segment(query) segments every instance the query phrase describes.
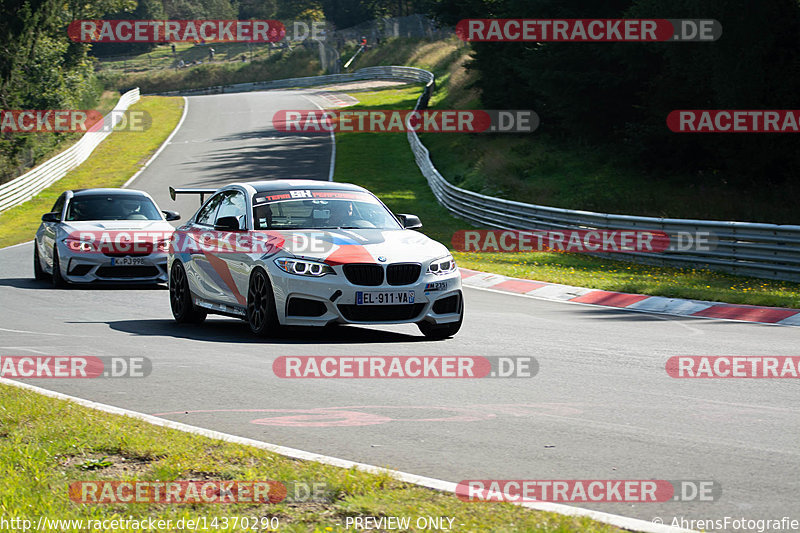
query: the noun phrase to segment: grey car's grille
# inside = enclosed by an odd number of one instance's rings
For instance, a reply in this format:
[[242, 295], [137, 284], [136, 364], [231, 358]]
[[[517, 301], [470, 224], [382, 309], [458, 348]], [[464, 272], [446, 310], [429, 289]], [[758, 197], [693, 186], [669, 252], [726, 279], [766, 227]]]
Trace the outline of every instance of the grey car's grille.
[[159, 270], [154, 266], [121, 266], [105, 267], [106, 266], [97, 268], [96, 275], [101, 278], [137, 278], [154, 277], [159, 274]]

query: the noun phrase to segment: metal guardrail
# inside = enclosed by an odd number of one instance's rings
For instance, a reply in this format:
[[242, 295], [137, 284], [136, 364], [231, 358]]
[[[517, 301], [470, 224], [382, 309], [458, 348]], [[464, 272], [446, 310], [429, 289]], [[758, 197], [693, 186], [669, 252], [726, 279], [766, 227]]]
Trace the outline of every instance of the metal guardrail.
[[140, 97], [139, 89], [135, 88], [122, 95], [113, 110], [103, 118], [103, 126], [96, 131], [89, 131], [69, 148], [28, 172], [0, 186], [0, 212], [25, 202], [64, 176], [87, 159], [94, 149], [110, 134], [112, 129], [122, 118], [119, 113], [138, 101]]
[[398, 80], [427, 83], [433, 75], [425, 70], [410, 67], [390, 66], [380, 66], [362, 68], [352, 73], [336, 74], [317, 76], [293, 78], [269, 81], [244, 83], [206, 87], [202, 88], [155, 93], [164, 96], [215, 94], [253, 91], [257, 90], [300, 87], [307, 87], [347, 82], [379, 79]]

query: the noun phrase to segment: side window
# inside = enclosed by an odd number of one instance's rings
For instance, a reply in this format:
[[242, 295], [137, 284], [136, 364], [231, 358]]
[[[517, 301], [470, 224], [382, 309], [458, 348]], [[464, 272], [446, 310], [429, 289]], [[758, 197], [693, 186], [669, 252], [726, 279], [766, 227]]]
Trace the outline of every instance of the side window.
[[200, 211], [195, 219], [195, 223], [205, 225], [211, 226], [216, 219], [215, 214], [220, 203], [225, 193], [219, 193], [212, 197]]
[[62, 193], [56, 201], [51, 210], [51, 212], [58, 212], [60, 216], [61, 212], [62, 213], [66, 198], [66, 194]]
[[239, 221], [239, 228], [242, 229], [246, 227], [246, 200], [244, 194], [238, 191], [226, 191], [216, 215], [215, 221], [223, 217], [236, 217]]

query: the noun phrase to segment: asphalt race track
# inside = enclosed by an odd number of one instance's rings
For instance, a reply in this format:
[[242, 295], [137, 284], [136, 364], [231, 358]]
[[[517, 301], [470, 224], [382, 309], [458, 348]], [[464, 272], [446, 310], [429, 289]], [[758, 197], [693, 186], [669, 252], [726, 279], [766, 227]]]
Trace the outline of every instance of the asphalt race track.
[[[278, 339], [256, 340], [240, 320], [211, 317], [203, 326], [178, 326], [173, 322], [166, 289], [101, 288], [58, 290], [32, 279], [32, 244], [0, 249], [0, 298], [4, 311], [0, 334], [0, 354], [14, 355], [146, 356], [152, 360], [153, 374], [142, 379], [26, 380], [31, 384], [80, 397], [207, 428], [310, 451], [456, 482], [466, 479], [629, 479], [714, 480], [723, 487], [717, 502], [626, 504], [597, 503], [586, 507], [647, 520], [660, 516], [668, 525], [674, 516], [698, 519], [730, 516], [757, 519], [799, 518], [800, 400], [797, 380], [677, 380], [664, 371], [668, 357], [678, 355], [799, 355], [800, 328], [661, 316], [534, 299], [467, 288], [465, 294], [467, 312], [463, 328], [453, 340], [427, 342], [414, 325], [287, 331]], [[329, 135], [295, 136], [274, 131], [269, 122], [274, 110], [314, 108], [298, 90], [191, 97], [186, 121], [166, 149], [131, 187], [151, 192], [163, 209], [179, 209], [186, 219], [197, 207], [193, 197], [169, 201], [167, 185], [212, 187], [233, 181], [293, 177], [327, 180], [331, 149]], [[531, 379], [438, 380], [290, 380], [275, 378], [270, 363], [281, 355], [535, 355], [541, 368]]]

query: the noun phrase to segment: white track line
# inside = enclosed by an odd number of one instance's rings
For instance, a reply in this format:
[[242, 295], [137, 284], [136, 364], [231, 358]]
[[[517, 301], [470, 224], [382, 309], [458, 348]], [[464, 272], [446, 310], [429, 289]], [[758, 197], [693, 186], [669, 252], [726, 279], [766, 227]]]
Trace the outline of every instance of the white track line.
[[167, 146], [178, 131], [182, 125], [187, 115], [189, 103], [187, 98], [183, 95], [184, 105], [182, 115], [178, 123], [170, 134], [157, 150], [145, 164], [130, 178], [122, 185], [122, 188], [127, 188], [134, 180], [138, 178], [143, 171], [154, 161]]
[[51, 336], [72, 336], [74, 335], [62, 334], [54, 333], [40, 332], [25, 330], [10, 329], [4, 328], [0, 328], [0, 331], [15, 333], [28, 334], [40, 335]]
[[9, 249], [17, 247], [26, 245], [34, 242], [35, 241], [31, 240], [29, 241], [7, 246], [0, 248], [1, 249]]
[[[45, 396], [68, 401], [96, 410], [137, 419], [148, 423], [210, 438], [266, 450], [294, 459], [312, 461], [347, 469], [351, 468], [375, 474], [386, 473], [400, 481], [421, 486], [442, 492], [455, 493], [458, 484], [441, 480], [374, 466], [273, 444], [193, 426], [64, 394], [0, 377], [0, 383], [36, 392]], [[628, 530], [649, 533], [692, 533], [688, 530], [627, 517], [560, 504], [544, 502], [517, 504], [535, 510], [579, 517], [587, 517], [597, 521]]]
[[[331, 143], [331, 153], [329, 169], [328, 180], [332, 182], [335, 168], [336, 144], [335, 139], [335, 135], [333, 130], [330, 131]], [[318, 104], [308, 95], [302, 94], [301, 96], [310, 102], [320, 110], [324, 113], [325, 110]]]

